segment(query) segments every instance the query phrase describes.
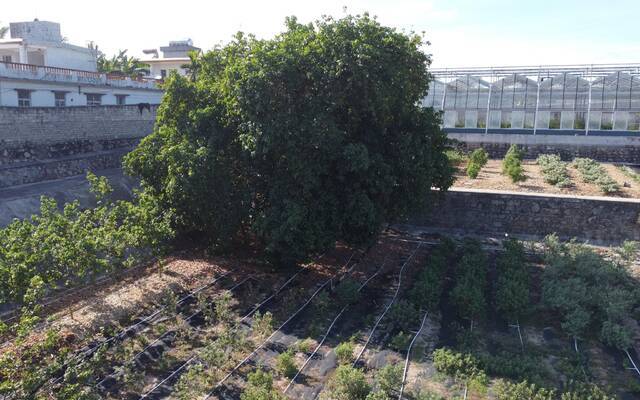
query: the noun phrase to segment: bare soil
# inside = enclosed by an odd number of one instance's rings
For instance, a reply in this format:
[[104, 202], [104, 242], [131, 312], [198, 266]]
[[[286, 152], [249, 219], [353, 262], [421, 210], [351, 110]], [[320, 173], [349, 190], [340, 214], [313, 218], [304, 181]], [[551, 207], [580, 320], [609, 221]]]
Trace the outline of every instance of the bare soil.
[[540, 168], [534, 160], [526, 160], [522, 162], [527, 179], [523, 182], [513, 183], [508, 176], [502, 174], [501, 160], [489, 160], [487, 164], [483, 167], [476, 179], [469, 178], [466, 174], [466, 164], [462, 164], [456, 169], [454, 188], [465, 188], [499, 190], [538, 193], [546, 193], [582, 196], [601, 196], [631, 198], [640, 198], [640, 184], [622, 173], [614, 164], [603, 163], [601, 164], [612, 178], [618, 183], [621, 189], [618, 193], [604, 194], [596, 185], [583, 182], [580, 173], [569, 164], [568, 171], [571, 178], [572, 186], [565, 188], [560, 188], [545, 182]]

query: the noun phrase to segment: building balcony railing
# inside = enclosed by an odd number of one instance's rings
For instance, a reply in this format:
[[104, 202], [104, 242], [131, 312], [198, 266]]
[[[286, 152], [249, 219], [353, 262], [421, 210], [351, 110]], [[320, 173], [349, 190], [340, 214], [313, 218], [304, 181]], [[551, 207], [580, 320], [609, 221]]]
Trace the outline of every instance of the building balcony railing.
[[0, 62], [0, 78], [25, 79], [53, 82], [96, 85], [121, 88], [159, 89], [159, 81], [155, 79], [145, 78], [132, 78], [114, 74], [108, 74], [96, 72], [71, 69], [65, 68], [8, 62]]

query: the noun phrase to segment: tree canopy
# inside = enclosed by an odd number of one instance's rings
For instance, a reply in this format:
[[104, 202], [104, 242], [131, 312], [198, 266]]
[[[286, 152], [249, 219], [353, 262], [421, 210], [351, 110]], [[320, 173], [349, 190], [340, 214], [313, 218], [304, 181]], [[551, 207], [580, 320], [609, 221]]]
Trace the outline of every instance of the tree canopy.
[[446, 137], [439, 128], [440, 118], [436, 112], [419, 104], [428, 89], [430, 57], [421, 51], [422, 37], [385, 27], [366, 14], [338, 19], [327, 17], [310, 24], [301, 24], [294, 18], [286, 19], [286, 30], [272, 39], [261, 40], [239, 32], [228, 45], [217, 47], [191, 62], [193, 72], [188, 79], [172, 74], [166, 84], [166, 94], [160, 107], [156, 129], [125, 160], [126, 167], [176, 215], [176, 226], [181, 232], [203, 233], [217, 245], [225, 245], [242, 233], [252, 235], [271, 255], [281, 260], [299, 260], [312, 253], [323, 251], [339, 240], [354, 245], [365, 244], [378, 234], [383, 222], [396, 220], [426, 206], [433, 187], [445, 189], [452, 184], [451, 171], [444, 153]]

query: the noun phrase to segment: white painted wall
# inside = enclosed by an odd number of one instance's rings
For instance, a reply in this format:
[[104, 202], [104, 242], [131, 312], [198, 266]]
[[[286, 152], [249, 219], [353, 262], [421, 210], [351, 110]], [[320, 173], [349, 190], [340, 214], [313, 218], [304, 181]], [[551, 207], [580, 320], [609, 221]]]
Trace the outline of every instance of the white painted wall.
[[125, 104], [136, 104], [141, 103], [160, 104], [163, 93], [161, 90], [138, 89], [124, 88], [110, 88], [90, 86], [83, 86], [67, 85], [59, 83], [35, 82], [25, 82], [0, 79], [0, 106], [18, 107], [18, 95], [16, 89], [21, 89], [32, 90], [31, 95], [31, 107], [51, 107], [55, 106], [55, 98], [54, 91], [66, 91], [66, 106], [86, 106], [86, 93], [98, 93], [103, 94], [102, 99], [102, 105], [117, 105], [117, 100], [116, 95], [127, 95]]
[[76, 46], [63, 46], [61, 47], [55, 46], [47, 47], [45, 54], [45, 60], [44, 65], [49, 66], [95, 72], [97, 69], [96, 58], [88, 49], [80, 48], [76, 48]]
[[161, 79], [161, 70], [167, 70], [167, 77], [169, 76], [171, 71], [177, 71], [179, 75], [185, 76], [187, 72], [182, 66], [189, 63], [189, 59], [169, 60], [157, 59], [153, 60], [145, 60], [142, 61], [150, 65], [150, 77], [157, 79]]

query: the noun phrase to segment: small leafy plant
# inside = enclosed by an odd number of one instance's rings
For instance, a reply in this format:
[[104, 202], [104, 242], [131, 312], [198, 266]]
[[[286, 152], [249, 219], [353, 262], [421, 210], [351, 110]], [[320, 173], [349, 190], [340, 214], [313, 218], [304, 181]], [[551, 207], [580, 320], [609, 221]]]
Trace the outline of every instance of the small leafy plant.
[[503, 160], [502, 165], [502, 170], [503, 174], [509, 176], [514, 184], [515, 183], [526, 180], [526, 176], [524, 174], [524, 170], [522, 166], [522, 162], [524, 154], [521, 149], [519, 149], [517, 145], [513, 144], [509, 149], [506, 154]]

